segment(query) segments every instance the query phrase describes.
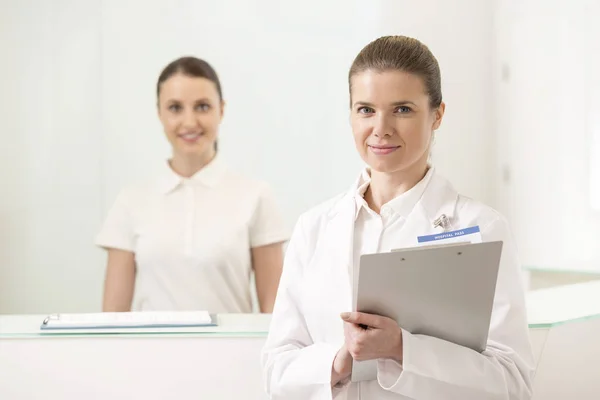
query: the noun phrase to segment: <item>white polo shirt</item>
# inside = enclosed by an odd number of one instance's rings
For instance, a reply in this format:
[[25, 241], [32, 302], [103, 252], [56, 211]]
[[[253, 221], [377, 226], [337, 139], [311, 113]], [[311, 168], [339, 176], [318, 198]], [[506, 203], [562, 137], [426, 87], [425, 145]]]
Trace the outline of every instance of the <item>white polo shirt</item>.
[[163, 175], [153, 182], [129, 188], [121, 192], [111, 210], [96, 240], [98, 246], [134, 252], [137, 270], [132, 310], [206, 310], [212, 313], [252, 313], [250, 280], [251, 276], [251, 248], [286, 241], [289, 234], [269, 186], [263, 182], [252, 180], [230, 171], [217, 156], [212, 162], [190, 178], [184, 178], [176, 174], [166, 162]]

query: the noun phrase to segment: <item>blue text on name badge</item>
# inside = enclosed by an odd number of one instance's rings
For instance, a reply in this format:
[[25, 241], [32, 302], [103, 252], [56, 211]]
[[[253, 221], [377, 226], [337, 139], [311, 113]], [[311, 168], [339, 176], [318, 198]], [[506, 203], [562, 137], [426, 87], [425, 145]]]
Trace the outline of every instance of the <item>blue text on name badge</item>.
[[419, 243], [429, 242], [434, 241], [440, 240], [449, 239], [461, 236], [478, 233], [480, 232], [479, 226], [474, 226], [468, 228], [447, 232], [424, 236], [420, 236], [417, 238]]

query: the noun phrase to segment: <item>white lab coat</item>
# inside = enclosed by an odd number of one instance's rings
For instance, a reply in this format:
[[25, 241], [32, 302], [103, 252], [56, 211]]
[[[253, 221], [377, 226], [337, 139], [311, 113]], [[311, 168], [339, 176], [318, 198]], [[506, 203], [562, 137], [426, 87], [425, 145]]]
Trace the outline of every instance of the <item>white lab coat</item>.
[[491, 208], [458, 194], [446, 180], [434, 172], [425, 192], [408, 217], [398, 239], [397, 247], [417, 246], [417, 236], [442, 232], [442, 227], [434, 228], [433, 220], [444, 214], [450, 218], [452, 230], [479, 225], [483, 241], [504, 240], [487, 348], [482, 354], [433, 337], [412, 334], [403, 330], [403, 366], [391, 360], [378, 360], [378, 380], [354, 383], [331, 389], [330, 383], [332, 363], [344, 340], [341, 312], [351, 311], [351, 289], [348, 266], [352, 266], [356, 184], [349, 191], [303, 214], [297, 223], [286, 253], [284, 267], [268, 336], [262, 356], [266, 389], [272, 399], [299, 400], [335, 399], [496, 400], [525, 400], [531, 397], [533, 357], [528, 334], [523, 284], [514, 244], [505, 219]]

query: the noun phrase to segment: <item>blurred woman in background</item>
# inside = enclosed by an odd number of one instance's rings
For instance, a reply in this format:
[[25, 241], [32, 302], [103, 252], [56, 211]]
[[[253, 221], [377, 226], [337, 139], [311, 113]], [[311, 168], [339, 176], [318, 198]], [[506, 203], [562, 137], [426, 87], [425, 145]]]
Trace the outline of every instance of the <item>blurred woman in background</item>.
[[214, 69], [206, 62], [198, 58], [184, 57], [171, 62], [160, 74], [157, 84], [157, 101], [158, 115], [172, 149], [172, 156], [164, 165], [164, 172], [151, 182], [130, 187], [121, 192], [111, 210], [96, 240], [97, 245], [107, 250], [108, 258], [103, 301], [103, 311], [155, 310], [204, 310], [214, 313], [248, 313], [252, 311], [251, 272], [255, 273], [257, 295], [261, 312], [271, 313], [282, 268], [282, 245], [289, 237], [270, 187], [266, 184], [243, 176], [229, 169], [217, 152], [217, 139], [225, 104], [219, 79]]

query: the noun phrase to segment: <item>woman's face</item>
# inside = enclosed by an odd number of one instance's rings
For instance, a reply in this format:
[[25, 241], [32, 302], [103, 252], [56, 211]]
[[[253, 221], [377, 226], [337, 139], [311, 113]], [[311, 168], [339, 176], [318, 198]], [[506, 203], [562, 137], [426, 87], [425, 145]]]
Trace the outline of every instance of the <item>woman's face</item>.
[[222, 120], [224, 104], [219, 95], [215, 84], [206, 78], [192, 77], [178, 73], [165, 80], [160, 86], [158, 102], [158, 113], [167, 138], [172, 146], [174, 155], [186, 157], [197, 156], [208, 162], [214, 155], [219, 126]]
[[440, 126], [445, 107], [443, 103], [437, 110], [431, 110], [429, 103], [429, 99], [422, 80], [418, 75], [395, 70], [383, 71], [366, 70], [351, 77], [351, 124], [357, 149], [363, 160], [375, 171], [389, 173], [411, 170], [415, 168], [426, 168], [433, 131]]

